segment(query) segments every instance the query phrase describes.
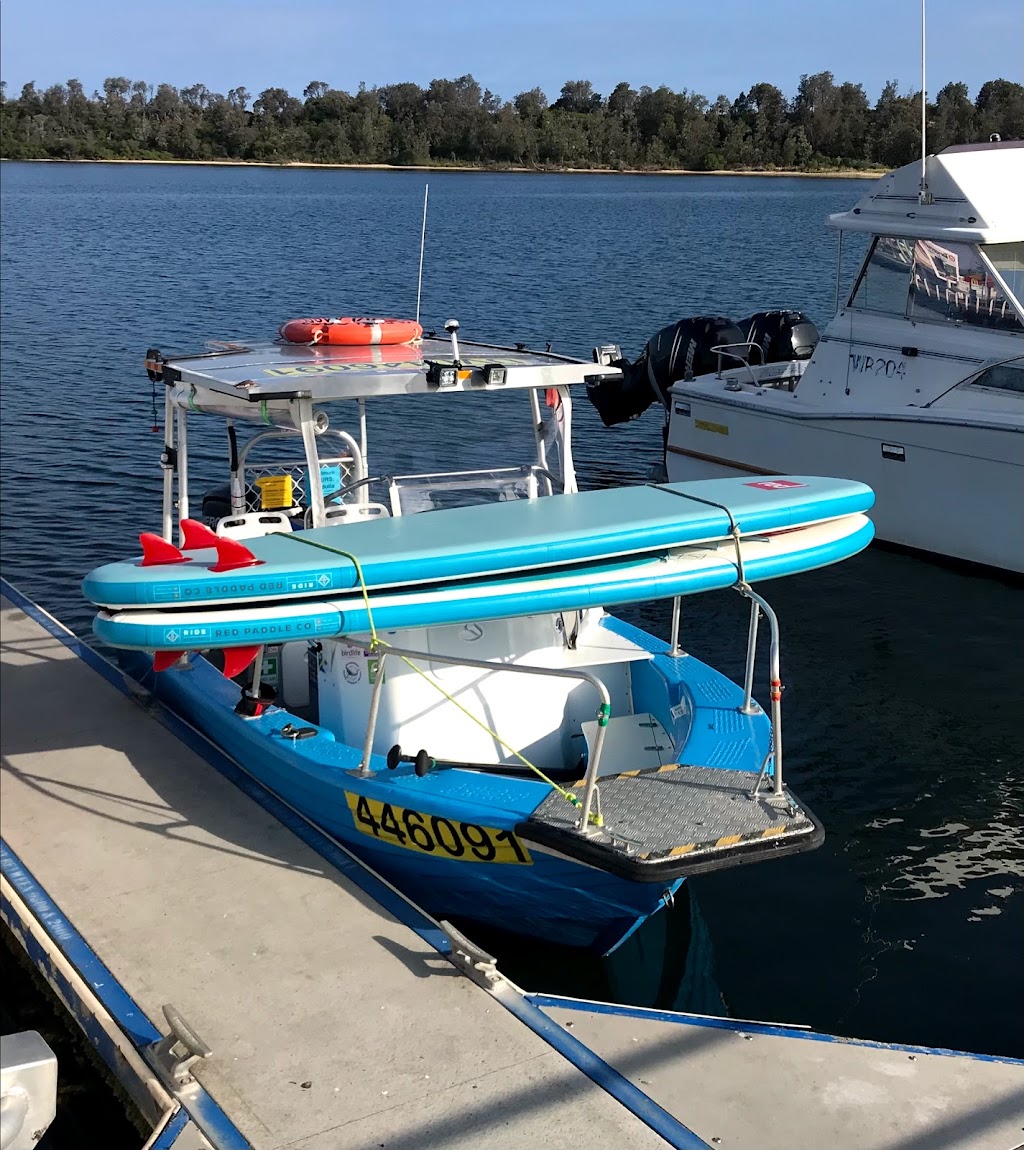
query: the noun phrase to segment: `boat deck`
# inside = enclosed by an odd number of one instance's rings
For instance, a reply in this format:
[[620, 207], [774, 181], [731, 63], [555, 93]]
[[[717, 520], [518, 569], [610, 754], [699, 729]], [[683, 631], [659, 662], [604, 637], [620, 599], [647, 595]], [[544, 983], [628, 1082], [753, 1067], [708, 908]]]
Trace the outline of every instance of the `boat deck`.
[[[750, 772], [696, 765], [673, 764], [602, 777], [598, 788], [606, 835], [583, 840], [574, 829], [579, 812], [554, 791], [516, 831], [521, 837], [587, 860], [631, 879], [658, 881], [812, 849], [823, 841], [824, 829], [787, 789], [777, 801], [771, 794], [770, 778], [756, 798], [751, 795], [758, 777]], [[580, 794], [582, 782], [573, 788]]]
[[[130, 1064], [149, 1072], [149, 1100], [171, 1097], [176, 1108], [153, 1146], [268, 1148], [659, 1147], [742, 1146], [1006, 1149], [1019, 1141], [1024, 1120], [1024, 1065], [807, 1038], [791, 1031], [531, 997], [485, 969], [465, 978], [439, 926], [263, 789], [181, 722], [126, 686], [115, 670], [12, 591], [2, 606], [3, 918], [68, 1005], [75, 986], [99, 1000], [92, 1019], [115, 1023], [122, 1038], [107, 1053], [119, 1077]], [[160, 1010], [173, 1002], [213, 1051], [191, 1067], [198, 1083], [180, 1086], [160, 1074], [153, 1044], [168, 1030]]]

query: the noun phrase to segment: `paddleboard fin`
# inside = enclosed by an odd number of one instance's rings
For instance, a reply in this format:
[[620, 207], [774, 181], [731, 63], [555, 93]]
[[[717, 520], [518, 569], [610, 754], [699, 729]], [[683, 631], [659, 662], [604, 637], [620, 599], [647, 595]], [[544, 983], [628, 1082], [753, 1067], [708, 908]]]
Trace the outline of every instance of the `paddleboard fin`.
[[212, 572], [217, 573], [258, 565], [264, 562], [255, 557], [250, 550], [241, 543], [228, 537], [214, 536], [218, 557], [218, 563], [208, 569]]
[[206, 525], [198, 521], [188, 518], [181, 520], [180, 524], [184, 538], [182, 550], [195, 550], [205, 548], [217, 547], [219, 537]]
[[233, 679], [248, 667], [255, 659], [260, 649], [259, 645], [241, 647], [227, 648], [223, 649], [224, 660], [223, 675], [229, 679]]
[[168, 542], [159, 535], [149, 532], [143, 532], [138, 536], [143, 550], [143, 557], [139, 566], [169, 565], [190, 562], [174, 544]]
[[154, 671], [159, 672], [163, 671], [174, 665], [187, 652], [181, 651], [157, 651], [154, 655]]

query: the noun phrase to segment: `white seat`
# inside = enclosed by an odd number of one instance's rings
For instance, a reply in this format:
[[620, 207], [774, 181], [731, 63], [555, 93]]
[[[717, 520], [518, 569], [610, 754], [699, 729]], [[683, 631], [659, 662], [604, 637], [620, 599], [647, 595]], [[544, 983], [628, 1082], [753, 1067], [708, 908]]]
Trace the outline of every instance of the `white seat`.
[[327, 523], [348, 522], [389, 516], [389, 509], [381, 503], [363, 503], [361, 504], [343, 504], [328, 506], [325, 511], [325, 519]]
[[283, 511], [258, 511], [237, 515], [232, 515], [221, 518], [216, 524], [216, 535], [238, 539], [254, 538], [274, 533], [287, 533], [292, 531], [291, 520]]
[[[607, 722], [598, 773], [599, 777], [619, 774], [625, 769], [632, 771], [652, 770], [676, 762], [672, 738], [652, 713], [613, 715]], [[597, 740], [598, 722], [581, 723], [588, 750], [588, 762]]]

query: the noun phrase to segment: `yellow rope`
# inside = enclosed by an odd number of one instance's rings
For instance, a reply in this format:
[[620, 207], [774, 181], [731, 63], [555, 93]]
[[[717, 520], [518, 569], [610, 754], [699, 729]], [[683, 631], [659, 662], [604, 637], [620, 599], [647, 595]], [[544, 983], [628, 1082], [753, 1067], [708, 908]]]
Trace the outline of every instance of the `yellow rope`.
[[355, 554], [318, 542], [305, 538], [299, 533], [285, 535], [288, 539], [330, 552], [348, 559], [354, 564], [368, 619], [371, 636], [371, 647], [375, 647], [380, 641], [377, 636], [370, 604], [367, 587], [361, 564], [358, 558]]
[[[538, 767], [510, 745], [449, 693], [427, 672], [415, 664], [406, 655], [397, 655], [403, 662], [433, 686], [451, 703], [474, 722], [562, 797], [576, 807], [581, 805], [579, 798], [571, 792], [560, 786]], [[379, 648], [390, 648], [390, 644], [379, 638], [376, 631], [366, 583], [361, 564], [357, 556], [352, 553], [294, 534], [286, 537], [349, 559], [355, 568], [367, 615], [371, 638], [370, 651], [375, 651]], [[600, 816], [592, 813], [590, 820], [600, 825]]]

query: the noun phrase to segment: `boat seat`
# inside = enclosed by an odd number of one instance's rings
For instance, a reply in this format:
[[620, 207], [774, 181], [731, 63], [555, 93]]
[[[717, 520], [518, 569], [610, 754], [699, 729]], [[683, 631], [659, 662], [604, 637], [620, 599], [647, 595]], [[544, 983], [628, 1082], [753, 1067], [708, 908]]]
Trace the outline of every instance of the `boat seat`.
[[363, 503], [361, 504], [344, 504], [327, 507], [325, 511], [325, 519], [327, 523], [341, 523], [389, 516], [390, 512], [385, 505], [378, 503]]
[[220, 536], [238, 539], [254, 538], [274, 533], [289, 533], [292, 529], [291, 519], [282, 511], [258, 511], [237, 515], [226, 516], [217, 521], [216, 534]]
[[[676, 762], [672, 738], [652, 713], [612, 716], [607, 722], [598, 777], [615, 776], [627, 772], [655, 771]], [[598, 722], [583, 722], [582, 727], [587, 746], [588, 757], [592, 755], [598, 733]]]

